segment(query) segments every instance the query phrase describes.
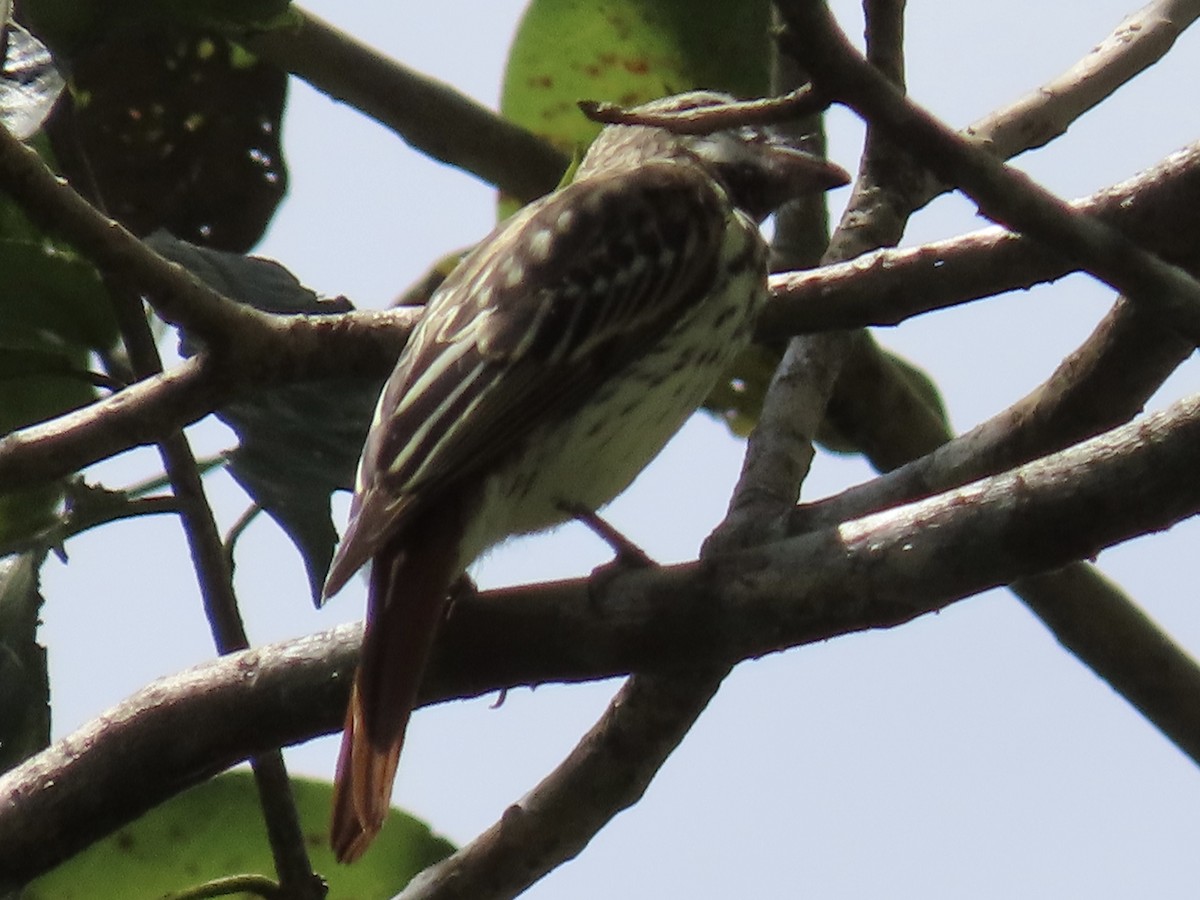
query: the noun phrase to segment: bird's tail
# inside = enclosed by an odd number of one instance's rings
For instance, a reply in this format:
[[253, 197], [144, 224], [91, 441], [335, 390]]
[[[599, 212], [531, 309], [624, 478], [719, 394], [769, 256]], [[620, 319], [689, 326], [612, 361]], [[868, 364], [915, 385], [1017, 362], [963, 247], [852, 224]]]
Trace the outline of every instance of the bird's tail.
[[396, 542], [377, 555], [371, 573], [362, 655], [351, 694], [335, 778], [330, 842], [338, 861], [348, 863], [358, 859], [377, 835], [388, 813], [392, 788], [408, 724], [434, 640], [445, 611], [449, 587], [458, 576], [454, 553], [420, 538], [399, 549]]

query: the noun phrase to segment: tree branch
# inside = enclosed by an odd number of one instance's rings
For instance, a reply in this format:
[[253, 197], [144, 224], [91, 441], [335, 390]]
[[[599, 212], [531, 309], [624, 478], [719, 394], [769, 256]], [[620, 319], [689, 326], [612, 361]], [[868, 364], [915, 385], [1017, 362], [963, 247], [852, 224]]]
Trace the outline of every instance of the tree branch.
[[1200, 730], [1196, 714], [1196, 699], [1200, 694], [1200, 667], [1184, 648], [1173, 641], [1126, 594], [1093, 567], [1078, 562], [1055, 571], [1019, 579], [1011, 588], [1067, 649], [1121, 695], [1190, 758], [1200, 764]]
[[1008, 106], [977, 121], [964, 130], [965, 136], [988, 146], [997, 157], [1010, 158], [1022, 152], [1043, 146], [1066, 132], [1072, 122], [1113, 94], [1119, 87], [1156, 63], [1170, 50], [1181, 33], [1200, 17], [1200, 0], [1155, 0], [1124, 20], [1082, 59], [1058, 77], [1040, 86]]
[[[1154, 0], [1136, 13], [1126, 18], [1087, 55], [1061, 74], [1008, 105], [985, 116], [962, 130], [965, 137], [988, 149], [999, 159], [1010, 159], [1028, 150], [1042, 146], [1066, 131], [1073, 122], [1159, 60], [1170, 50], [1178, 36], [1200, 17], [1200, 0]], [[937, 180], [933, 173], [925, 173], [923, 185], [915, 186], [909, 198], [913, 211], [947, 190], [947, 185]]]
[[4, 129], [0, 129], [0, 188], [15, 200], [34, 223], [50, 233], [62, 236], [106, 274], [118, 275], [134, 289], [149, 295], [159, 315], [169, 323], [188, 329], [195, 337], [214, 347], [245, 346], [247, 333], [269, 335], [272, 320], [264, 313], [226, 298], [181, 267], [162, 258], [123, 226], [103, 215], [68, 184], [49, 169], [38, 154]]
[[194, 358], [171, 371], [135, 384], [109, 397], [41, 424], [28, 427], [0, 437], [0, 491], [8, 491], [62, 477], [100, 460], [114, 456], [133, 447], [152, 444], [167, 431], [197, 421], [219, 404], [230, 387], [205, 369], [202, 359]]
[[293, 7], [301, 22], [295, 30], [273, 30], [256, 35], [246, 43], [254, 51], [334, 98], [355, 108], [394, 131], [402, 140], [429, 156], [473, 174], [524, 203], [553, 190], [569, 163], [567, 156], [523, 128], [507, 121], [446, 84], [403, 66], [306, 11]]
[[823, 3], [785, 2], [779, 3], [789, 23], [789, 41], [811, 71], [817, 86], [839, 102], [844, 103], [897, 141], [942, 179], [957, 186], [978, 204], [983, 215], [1049, 244], [1122, 294], [1150, 307], [1195, 343], [1200, 343], [1200, 286], [1190, 275], [1146, 252], [1116, 230], [1093, 217], [1081, 215], [1018, 171], [1007, 167], [988, 152], [960, 136], [911, 102], [866, 62], [849, 43]]
[[[1106, 546], [1171, 525], [1200, 511], [1200, 480], [1191, 477], [1200, 440], [1200, 397], [1019, 469], [908, 505], [706, 562], [628, 573], [592, 588], [583, 580], [498, 591], [461, 601], [446, 625], [421, 697], [425, 703], [551, 680], [577, 681], [633, 671], [687, 673], [702, 659], [723, 664], [864, 629], [895, 626], [979, 591], [1093, 555]], [[26, 881], [154, 805], [249, 755], [339, 728], [359, 633], [347, 626], [334, 632], [225, 657], [150, 686], [106, 714], [0, 778], [0, 869], [12, 883]], [[1200, 732], [1192, 722], [1192, 747], [1200, 747]]]
[[[154, 683], [6, 775], [0, 783], [0, 831], [5, 835], [0, 854], [0, 889], [12, 889], [56, 865], [181, 790], [205, 780], [241, 760], [311, 736], [314, 728], [331, 732], [342, 717], [346, 697], [343, 688], [352, 673], [361, 632], [356, 628], [223, 657]], [[36, 823], [24, 817], [31, 812], [38, 816]], [[23, 833], [34, 838], [27, 845]]]
[[[1078, 269], [1048, 246], [995, 226], [913, 248], [880, 250], [852, 260], [807, 271], [783, 272], [770, 277], [771, 300], [758, 321], [758, 334], [765, 339], [813, 331], [897, 324], [917, 315], [1053, 280]], [[1079, 212], [1099, 217], [1164, 257], [1185, 265], [1194, 258], [1194, 248], [1200, 241], [1200, 142], [1171, 155], [1147, 171], [1070, 204]]]
[[94, 463], [138, 446], [151, 445], [170, 432], [201, 419], [243, 392], [285, 382], [330, 376], [386, 377], [421, 313], [419, 309], [401, 308], [382, 312], [369, 311], [319, 316], [271, 316], [272, 328], [280, 331], [277, 354], [259, 357], [238, 352], [236, 363], [195, 356], [169, 372], [145, 379], [109, 397], [59, 417], [0, 437], [0, 492], [64, 477]]
[[1049, 379], [1015, 404], [953, 440], [927, 432], [916, 439], [941, 442], [936, 449], [880, 477], [827, 498], [797, 507], [789, 516], [788, 534], [818, 529], [947, 490], [996, 473], [1066, 447], [1131, 419], [1174, 369], [1193, 352], [1189, 343], [1148, 313], [1121, 300], [1082, 345], [1065, 359]]

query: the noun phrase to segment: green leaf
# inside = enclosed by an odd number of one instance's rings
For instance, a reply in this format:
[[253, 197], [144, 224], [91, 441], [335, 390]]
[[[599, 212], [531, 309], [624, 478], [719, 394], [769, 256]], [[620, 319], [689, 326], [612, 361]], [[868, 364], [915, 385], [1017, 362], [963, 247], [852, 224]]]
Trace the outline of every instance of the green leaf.
[[[0, 292], [0, 320], [5, 324], [0, 335], [0, 435], [90, 403], [95, 393], [86, 371], [91, 350], [109, 347], [117, 335], [106, 292], [95, 269], [83, 259], [48, 242], [21, 238], [0, 240], [0, 271], [5, 272], [5, 290]], [[21, 544], [54, 523], [62, 488], [58, 482], [0, 495], [0, 547]], [[16, 214], [0, 223], [12, 225], [18, 231], [27, 227]]]
[[[239, 436], [239, 446], [229, 454], [230, 472], [248, 493], [284, 530], [302, 554], [314, 600], [318, 597], [338, 539], [329, 510], [332, 491], [352, 488], [359, 456], [381, 387], [381, 380], [344, 378], [307, 382], [248, 392], [216, 412]], [[149, 244], [225, 294], [261, 309], [278, 313], [327, 313], [347, 311], [349, 304], [322, 301], [283, 267], [272, 261], [194, 247], [165, 235], [154, 235]]]
[[378, 380], [332, 379], [314, 383], [290, 385], [252, 394], [217, 411], [217, 415], [237, 432], [240, 445], [229, 454], [230, 472], [253, 499], [281, 526], [302, 554], [314, 602], [320, 597], [321, 590], [338, 538], [331, 519], [330, 497], [334, 490], [352, 490], [358, 459], [382, 384]]
[[613, 101], [627, 106], [670, 94], [700, 88], [722, 90], [745, 97], [765, 94], [769, 83], [769, 0], [564, 0], [532, 0], [524, 15], [510, 49], [501, 101], [502, 114], [570, 153], [589, 144], [600, 127], [582, 115], [575, 104], [582, 99]]
[[50, 730], [49, 690], [45, 648], [35, 641], [42, 601], [37, 576], [44, 554], [30, 553], [0, 560], [0, 772], [6, 771], [48, 745]]
[[70, 346], [69, 355], [110, 347], [116, 340], [117, 330], [107, 292], [95, 267], [73, 251], [47, 241], [20, 234], [21, 225], [15, 217], [9, 221], [17, 235], [8, 230], [0, 235], [0, 269], [4, 274], [4, 290], [0, 292], [0, 321], [4, 322], [3, 342], [10, 345], [19, 335], [52, 336], [56, 342]]
[[532, 0], [521, 22], [509, 54], [501, 103], [505, 116], [535, 131], [569, 153], [575, 146], [588, 144], [599, 127], [582, 116], [575, 105], [579, 99], [608, 100], [628, 105], [695, 88], [721, 89], [740, 96], [761, 95], [767, 91], [769, 3], [762, 0], [608, 0]]
[[[212, 780], [162, 805], [26, 887], [23, 900], [149, 900], [210, 880], [239, 873], [273, 874], [273, 864], [251, 774], [237, 771]], [[330, 900], [388, 898], [398, 892], [415, 874], [453, 852], [453, 844], [432, 834], [427, 825], [396, 810], [391, 813], [377, 841], [354, 866], [336, 865], [327, 844], [331, 789], [330, 784], [293, 778], [293, 790], [314, 868], [328, 880]]]

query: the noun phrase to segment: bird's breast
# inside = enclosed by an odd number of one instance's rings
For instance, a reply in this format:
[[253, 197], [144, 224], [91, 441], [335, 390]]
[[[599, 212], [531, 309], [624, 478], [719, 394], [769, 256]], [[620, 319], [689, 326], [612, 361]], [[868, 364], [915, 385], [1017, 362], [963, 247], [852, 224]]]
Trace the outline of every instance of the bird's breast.
[[764, 251], [756, 227], [742, 222], [742, 227], [731, 229], [722, 249], [721, 273], [705, 296], [655, 345], [606, 380], [577, 410], [532, 432], [521, 453], [486, 478], [480, 511], [468, 541], [472, 557], [509, 536], [542, 530], [568, 520], [563, 503], [598, 509], [622, 493], [697, 408], [749, 342], [754, 322], [766, 296]]

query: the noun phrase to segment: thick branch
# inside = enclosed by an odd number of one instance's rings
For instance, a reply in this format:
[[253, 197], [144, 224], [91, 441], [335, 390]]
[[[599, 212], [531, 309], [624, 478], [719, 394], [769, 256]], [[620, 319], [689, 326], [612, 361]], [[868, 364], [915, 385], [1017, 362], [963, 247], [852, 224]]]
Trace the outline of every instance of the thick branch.
[[[184, 788], [204, 781], [236, 762], [338, 727], [346, 699], [343, 685], [349, 682], [361, 633], [355, 628], [220, 658], [147, 687], [7, 775], [0, 787], [0, 893], [45, 871]], [[26, 844], [22, 833], [34, 838]]]

